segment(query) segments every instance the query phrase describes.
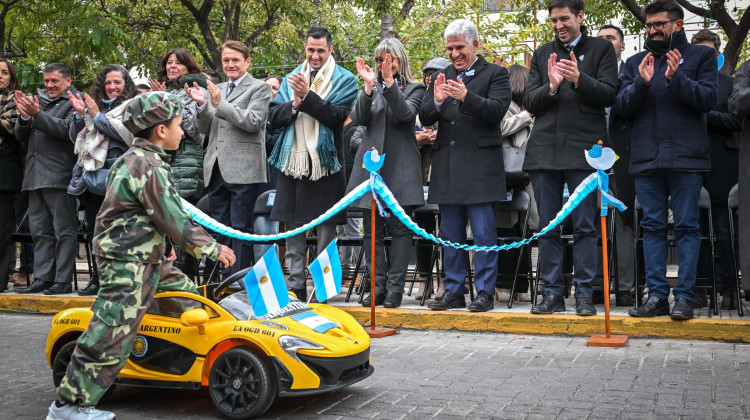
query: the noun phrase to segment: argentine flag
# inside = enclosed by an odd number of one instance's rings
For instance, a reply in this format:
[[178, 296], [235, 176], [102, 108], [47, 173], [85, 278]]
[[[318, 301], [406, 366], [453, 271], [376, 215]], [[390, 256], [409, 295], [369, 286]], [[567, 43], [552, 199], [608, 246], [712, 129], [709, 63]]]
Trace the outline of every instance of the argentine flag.
[[262, 259], [258, 261], [244, 277], [244, 281], [251, 305], [255, 316], [263, 316], [271, 312], [277, 311], [285, 307], [289, 304], [289, 298], [281, 266], [276, 253], [276, 244], [263, 255]]
[[342, 271], [337, 246], [337, 240], [333, 240], [325, 249], [308, 267], [314, 282], [316, 296], [319, 302], [323, 302], [340, 293], [342, 280]]
[[321, 334], [333, 328], [340, 328], [340, 326], [328, 319], [311, 311], [290, 316], [290, 318]]

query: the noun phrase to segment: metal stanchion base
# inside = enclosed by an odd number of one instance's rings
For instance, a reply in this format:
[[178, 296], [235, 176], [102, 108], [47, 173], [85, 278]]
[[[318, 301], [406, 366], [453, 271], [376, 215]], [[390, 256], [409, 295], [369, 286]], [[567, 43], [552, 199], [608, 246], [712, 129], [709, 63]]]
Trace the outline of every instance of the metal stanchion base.
[[366, 331], [371, 338], [380, 338], [396, 334], [397, 330], [392, 328], [380, 327], [376, 326], [374, 329], [370, 327], [365, 327]]
[[604, 334], [595, 334], [589, 339], [588, 344], [589, 347], [625, 347], [627, 343], [628, 339], [628, 335], [611, 335], [608, 337]]

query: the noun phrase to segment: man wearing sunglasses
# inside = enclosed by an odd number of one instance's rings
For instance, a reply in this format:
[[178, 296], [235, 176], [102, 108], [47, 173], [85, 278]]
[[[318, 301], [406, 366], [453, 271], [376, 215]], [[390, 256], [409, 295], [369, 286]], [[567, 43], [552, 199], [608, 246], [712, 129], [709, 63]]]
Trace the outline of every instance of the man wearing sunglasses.
[[[636, 195], [643, 209], [642, 218], [644, 261], [649, 298], [645, 304], [628, 312], [633, 317], [651, 317], [669, 314], [674, 320], [685, 320], [693, 318], [694, 287], [700, 246], [699, 215], [699, 199], [704, 173], [710, 170], [709, 145], [707, 133], [707, 114], [716, 103], [718, 85], [716, 52], [710, 47], [689, 44], [683, 29], [684, 10], [672, 0], [657, 0], [644, 8], [647, 38], [644, 45], [646, 50], [627, 59], [622, 85], [615, 104], [615, 111], [622, 115], [634, 117], [630, 162], [630, 173], [635, 176]], [[673, 289], [675, 304], [670, 315], [669, 296], [669, 283], [666, 277], [667, 235], [667, 216], [670, 197], [674, 218], [674, 230], [679, 260], [678, 283]]]

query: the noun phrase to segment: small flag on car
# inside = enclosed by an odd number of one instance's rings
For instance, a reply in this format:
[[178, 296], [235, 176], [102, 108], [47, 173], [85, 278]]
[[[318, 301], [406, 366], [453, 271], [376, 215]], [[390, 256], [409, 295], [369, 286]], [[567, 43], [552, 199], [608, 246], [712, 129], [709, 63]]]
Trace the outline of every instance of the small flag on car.
[[289, 297], [281, 266], [276, 253], [276, 245], [273, 245], [243, 278], [251, 305], [255, 316], [263, 316], [271, 312], [277, 311], [285, 307], [289, 304]]
[[340, 293], [342, 280], [342, 271], [337, 246], [337, 240], [333, 240], [308, 267], [314, 282], [316, 296], [319, 302], [323, 302]]

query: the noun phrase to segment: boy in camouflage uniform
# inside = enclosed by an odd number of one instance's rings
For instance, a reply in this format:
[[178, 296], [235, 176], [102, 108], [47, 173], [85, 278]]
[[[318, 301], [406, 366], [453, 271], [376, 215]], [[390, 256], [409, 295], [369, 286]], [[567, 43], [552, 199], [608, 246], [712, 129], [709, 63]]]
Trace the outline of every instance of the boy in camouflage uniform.
[[140, 324], [155, 293], [171, 291], [196, 292], [194, 284], [180, 271], [172, 265], [172, 258], [165, 256], [167, 236], [184, 250], [197, 258], [204, 256], [230, 266], [236, 261], [232, 249], [220, 245], [196, 223], [184, 209], [175, 188], [170, 167], [165, 162], [167, 156], [163, 150], [177, 150], [182, 133], [180, 126], [184, 105], [176, 95], [163, 92], [147, 92], [133, 99], [124, 114], [122, 123], [136, 135], [133, 146], [112, 167], [107, 179], [107, 192], [96, 222], [94, 243], [101, 279], [99, 295], [91, 308], [94, 314], [87, 329], [78, 340], [65, 376], [57, 389], [59, 400], [52, 403], [47, 419], [113, 419], [115, 414], [93, 408], [126, 363]]

